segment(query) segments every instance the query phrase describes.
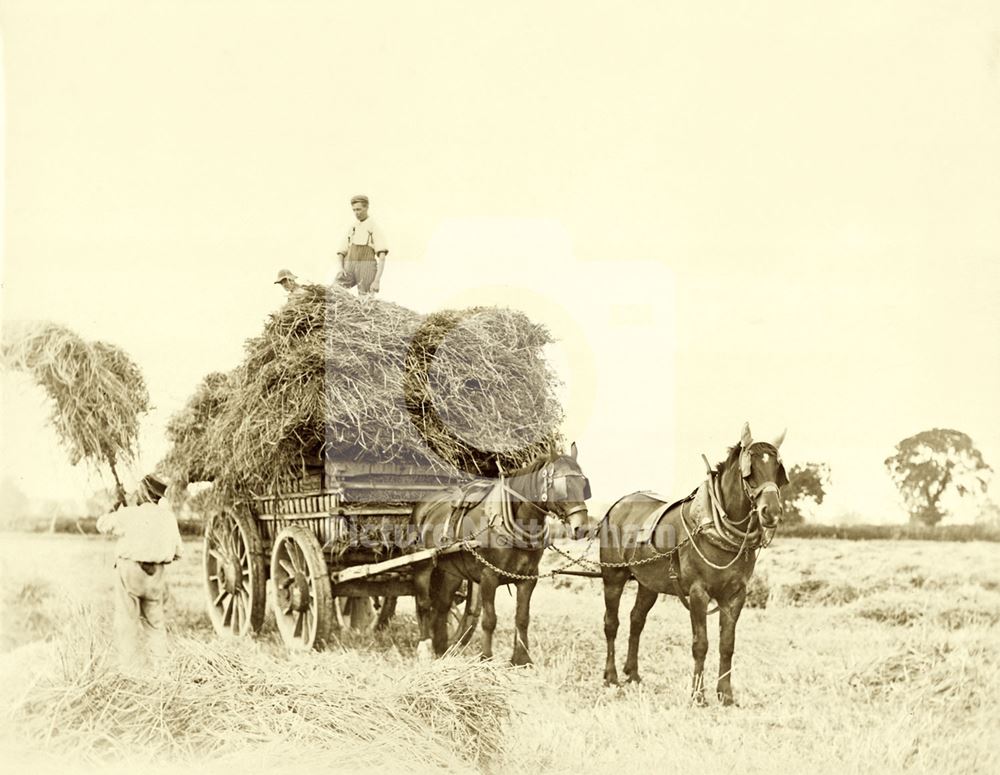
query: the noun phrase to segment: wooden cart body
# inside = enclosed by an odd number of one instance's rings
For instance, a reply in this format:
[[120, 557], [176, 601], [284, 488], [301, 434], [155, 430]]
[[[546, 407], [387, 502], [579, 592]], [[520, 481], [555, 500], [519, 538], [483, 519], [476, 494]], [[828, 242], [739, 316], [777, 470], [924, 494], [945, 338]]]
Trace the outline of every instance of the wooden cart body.
[[[217, 516], [206, 528], [205, 567], [209, 612], [217, 632], [244, 635], [258, 631], [263, 624], [265, 600], [269, 597], [281, 637], [291, 646], [322, 647], [334, 629], [347, 625], [367, 626], [371, 617], [368, 601], [373, 599], [380, 607], [378, 624], [385, 624], [393, 611], [396, 597], [413, 595], [413, 569], [459, 547], [422, 549], [416, 542], [411, 518], [414, 505], [444, 488], [461, 484], [464, 480], [415, 466], [328, 461], [279, 482], [272, 493], [255, 495], [229, 512]], [[478, 588], [472, 585], [464, 589], [452, 618], [457, 637], [467, 642], [479, 616]]]

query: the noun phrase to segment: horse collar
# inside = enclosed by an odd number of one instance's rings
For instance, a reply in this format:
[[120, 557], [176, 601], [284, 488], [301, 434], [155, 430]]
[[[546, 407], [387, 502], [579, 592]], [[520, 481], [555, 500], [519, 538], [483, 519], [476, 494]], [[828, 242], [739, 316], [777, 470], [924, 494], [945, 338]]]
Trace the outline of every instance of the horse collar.
[[[500, 527], [513, 541], [515, 546], [521, 544], [520, 548], [543, 548], [548, 545], [550, 540], [548, 526], [545, 519], [546, 510], [519, 494], [508, 485], [505, 478], [501, 473], [500, 480], [501, 501], [500, 516]], [[542, 526], [540, 531], [533, 533], [519, 525], [514, 518], [512, 498], [516, 496], [522, 504], [529, 504], [542, 514]], [[495, 520], [495, 515], [489, 526], [493, 527]]]

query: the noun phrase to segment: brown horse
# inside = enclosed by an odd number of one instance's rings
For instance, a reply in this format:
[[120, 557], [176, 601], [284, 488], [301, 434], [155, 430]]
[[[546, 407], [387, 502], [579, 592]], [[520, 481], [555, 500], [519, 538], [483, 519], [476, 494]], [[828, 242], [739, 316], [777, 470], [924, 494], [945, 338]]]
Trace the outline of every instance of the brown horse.
[[638, 658], [639, 640], [648, 614], [660, 593], [678, 596], [689, 610], [693, 634], [694, 671], [691, 698], [700, 705], [705, 703], [703, 673], [708, 641], [706, 616], [710, 599], [716, 601], [720, 615], [720, 664], [716, 693], [724, 705], [732, 704], [731, 669], [737, 623], [747, 594], [747, 583], [754, 570], [757, 552], [768, 533], [776, 527], [782, 512], [778, 490], [788, 482], [778, 451], [784, 435], [772, 443], [753, 442], [748, 425], [744, 425], [740, 442], [730, 449], [726, 460], [709, 473], [708, 479], [687, 499], [671, 504], [645, 492], [626, 496], [612, 506], [601, 525], [601, 557], [605, 605], [604, 629], [608, 647], [604, 675], [605, 684], [618, 684], [615, 649], [620, 599], [626, 582], [633, 577], [639, 585], [631, 615], [628, 652], [624, 669], [629, 682], [639, 682]]
[[539, 563], [548, 540], [545, 518], [550, 513], [569, 525], [574, 537], [581, 537], [591, 528], [585, 500], [590, 497], [590, 486], [576, 461], [577, 453], [575, 442], [569, 456], [553, 453], [542, 456], [528, 466], [511, 472], [490, 488], [495, 497], [475, 497], [468, 492], [443, 491], [440, 496], [417, 505], [412, 515], [423, 547], [441, 547], [466, 542], [464, 550], [444, 555], [414, 574], [415, 596], [420, 632], [419, 657], [430, 657], [430, 645], [438, 657], [448, 649], [447, 618], [454, 594], [465, 578], [480, 583], [482, 603], [482, 657], [492, 658], [492, 641], [497, 619], [494, 602], [498, 585], [514, 583], [517, 592], [514, 645], [511, 661], [514, 665], [531, 664], [528, 646], [529, 603], [538, 578]]

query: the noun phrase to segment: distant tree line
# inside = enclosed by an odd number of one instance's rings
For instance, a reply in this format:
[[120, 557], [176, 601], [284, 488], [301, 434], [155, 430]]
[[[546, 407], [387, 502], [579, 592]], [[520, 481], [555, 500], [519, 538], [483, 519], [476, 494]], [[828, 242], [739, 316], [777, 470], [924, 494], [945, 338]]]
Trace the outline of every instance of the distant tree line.
[[[906, 507], [912, 526], [935, 527], [949, 512], [947, 505], [956, 499], [984, 495], [993, 471], [968, 435], [958, 430], [935, 428], [923, 431], [900, 441], [884, 464]], [[781, 492], [784, 512], [782, 523], [788, 526], [800, 525], [814, 517], [818, 508], [823, 502], [831, 481], [830, 466], [824, 463], [807, 462], [791, 466], [788, 472], [789, 483]], [[981, 504], [978, 522], [1000, 525], [1000, 507], [988, 500]]]

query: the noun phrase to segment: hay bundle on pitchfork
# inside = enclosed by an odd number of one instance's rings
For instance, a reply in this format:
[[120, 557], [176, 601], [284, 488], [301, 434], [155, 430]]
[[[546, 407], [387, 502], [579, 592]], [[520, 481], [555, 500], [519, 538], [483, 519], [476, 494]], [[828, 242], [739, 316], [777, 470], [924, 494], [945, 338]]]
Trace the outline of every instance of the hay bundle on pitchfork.
[[44, 389], [51, 400], [50, 422], [67, 451], [72, 466], [84, 460], [97, 471], [106, 464], [114, 477], [119, 505], [124, 504], [125, 496], [117, 466], [134, 462], [137, 452], [139, 417], [149, 410], [149, 396], [141, 371], [125, 352], [113, 345], [103, 342], [88, 342], [67, 328], [51, 323], [22, 323], [4, 327], [2, 342], [2, 363], [5, 368], [25, 372]]

